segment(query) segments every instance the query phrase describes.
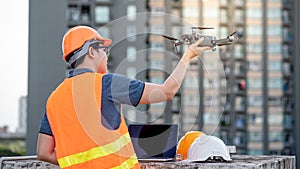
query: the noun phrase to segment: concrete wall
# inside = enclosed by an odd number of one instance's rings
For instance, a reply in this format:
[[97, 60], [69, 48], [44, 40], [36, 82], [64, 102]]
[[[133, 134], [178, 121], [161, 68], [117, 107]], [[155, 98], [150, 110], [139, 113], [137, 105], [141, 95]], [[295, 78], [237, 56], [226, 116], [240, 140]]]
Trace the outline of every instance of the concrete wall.
[[[190, 163], [185, 161], [173, 162], [157, 162], [141, 163], [141, 168], [146, 169], [167, 169], [174, 168], [187, 169], [194, 168], [217, 169], [296, 169], [295, 164], [295, 156], [244, 156], [236, 155], [232, 157], [232, 162], [212, 162]], [[59, 167], [51, 164], [39, 161], [33, 158], [28, 160], [22, 159], [8, 159], [4, 160], [0, 158], [0, 169], [12, 169], [10, 168], [18, 169], [48, 169], [52, 168], [54, 169], [58, 169]]]
[[67, 0], [29, 0], [29, 48], [28, 93], [28, 99], [27, 134], [26, 138], [27, 150], [27, 154], [35, 154], [36, 141], [39, 128], [40, 120], [45, 109], [45, 105], [47, 98], [51, 92], [64, 78], [65, 70], [64, 62], [62, 61], [61, 42], [63, 35], [66, 29], [66, 8]]

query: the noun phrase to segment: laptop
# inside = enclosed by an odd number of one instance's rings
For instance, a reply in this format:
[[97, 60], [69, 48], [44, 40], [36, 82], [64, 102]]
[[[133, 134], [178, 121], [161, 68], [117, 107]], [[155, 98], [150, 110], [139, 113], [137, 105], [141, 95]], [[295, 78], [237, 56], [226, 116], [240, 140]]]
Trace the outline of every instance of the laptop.
[[178, 124], [130, 124], [128, 127], [129, 132], [137, 157], [140, 162], [153, 162], [157, 161], [160, 162], [169, 161], [173, 161], [175, 157], [176, 153], [177, 142], [178, 132]]

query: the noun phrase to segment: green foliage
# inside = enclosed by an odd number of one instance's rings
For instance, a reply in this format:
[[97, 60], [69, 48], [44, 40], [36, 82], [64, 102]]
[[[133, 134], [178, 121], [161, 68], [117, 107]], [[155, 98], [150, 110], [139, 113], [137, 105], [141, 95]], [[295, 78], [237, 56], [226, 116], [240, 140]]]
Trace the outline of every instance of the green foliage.
[[25, 148], [22, 143], [17, 142], [14, 142], [6, 144], [0, 143], [0, 157], [5, 156], [20, 156], [25, 155]]

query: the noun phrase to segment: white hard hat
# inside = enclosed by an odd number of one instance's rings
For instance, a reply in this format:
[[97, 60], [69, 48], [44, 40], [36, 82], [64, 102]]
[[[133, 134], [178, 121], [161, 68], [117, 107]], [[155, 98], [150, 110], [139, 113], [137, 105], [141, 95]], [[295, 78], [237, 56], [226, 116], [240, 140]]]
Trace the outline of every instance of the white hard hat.
[[213, 136], [206, 135], [202, 135], [202, 136], [197, 138], [191, 145], [188, 151], [187, 160], [190, 161], [205, 161], [210, 159], [212, 160], [219, 159], [227, 161], [231, 161], [230, 155], [229, 151], [227, 147], [222, 140], [217, 137]]

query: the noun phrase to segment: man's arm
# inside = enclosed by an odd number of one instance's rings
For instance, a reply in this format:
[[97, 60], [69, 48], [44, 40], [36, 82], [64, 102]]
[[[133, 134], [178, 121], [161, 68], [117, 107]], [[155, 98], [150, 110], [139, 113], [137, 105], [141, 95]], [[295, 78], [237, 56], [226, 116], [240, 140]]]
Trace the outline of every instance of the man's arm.
[[37, 148], [37, 156], [38, 160], [40, 160], [48, 162], [53, 164], [58, 165], [57, 159], [56, 156], [55, 145], [55, 141], [53, 137], [52, 136], [40, 133], [39, 133], [38, 137]]
[[183, 80], [189, 64], [191, 59], [199, 55], [205, 50], [210, 49], [210, 47], [197, 47], [202, 43], [203, 39], [203, 37], [196, 42], [188, 47], [187, 48], [184, 53], [181, 59], [172, 73], [162, 85], [150, 83], [145, 83], [145, 87], [141, 99], [139, 103], [142, 104], [147, 104], [160, 102], [170, 100], [172, 99], [180, 87]]

